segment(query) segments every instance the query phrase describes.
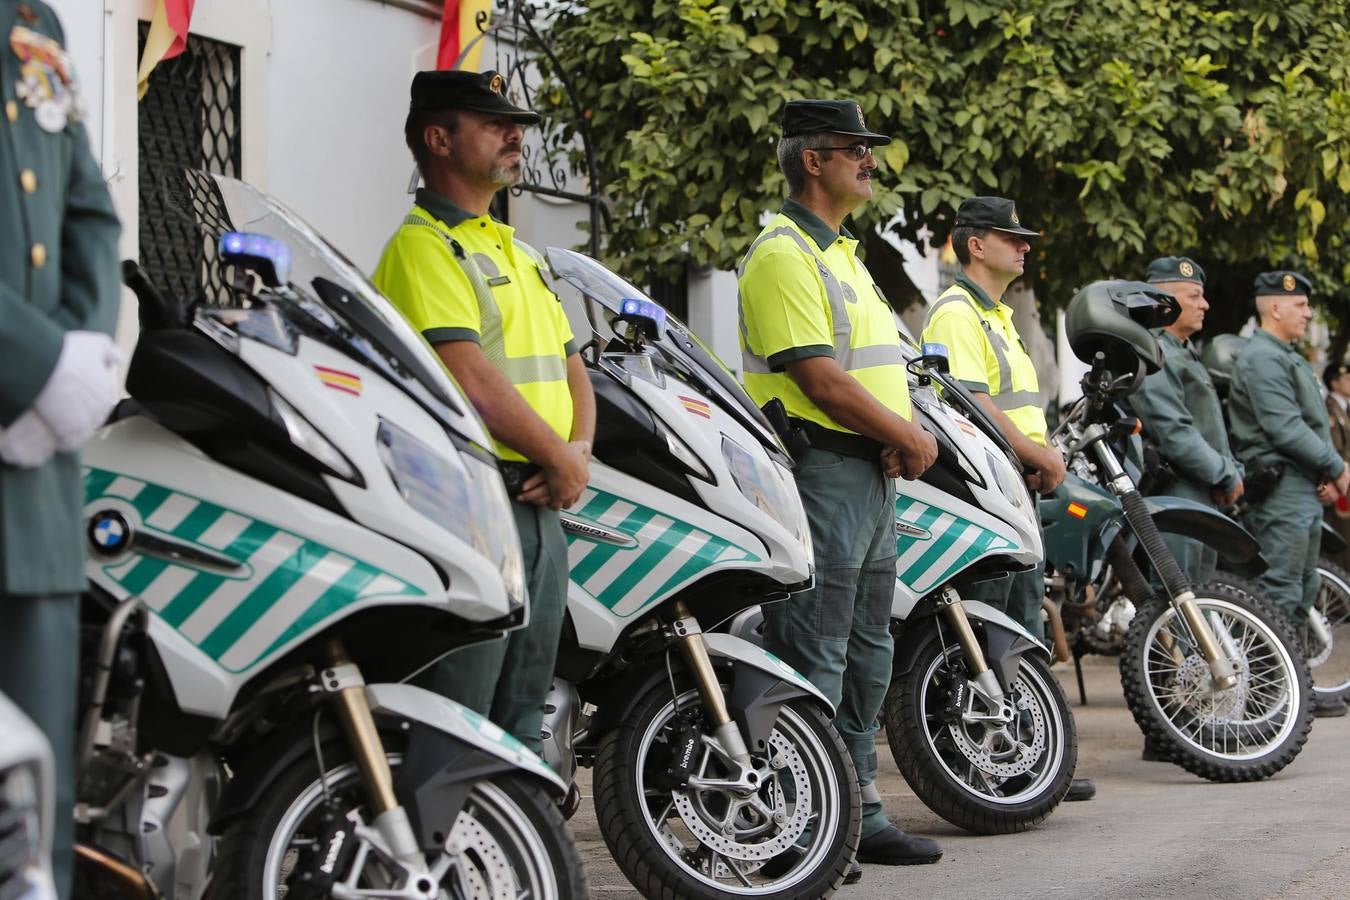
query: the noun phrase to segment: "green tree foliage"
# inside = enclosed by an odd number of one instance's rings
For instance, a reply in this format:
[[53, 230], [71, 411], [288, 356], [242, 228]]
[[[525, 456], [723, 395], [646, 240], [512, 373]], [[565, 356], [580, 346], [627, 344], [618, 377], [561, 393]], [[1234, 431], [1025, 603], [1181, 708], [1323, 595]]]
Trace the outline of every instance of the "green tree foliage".
[[1321, 294], [1344, 293], [1350, 272], [1350, 2], [1201, 2], [1197, 0], [1021, 0], [1017, 2], [874, 0], [589, 0], [583, 10], [561, 18], [550, 36], [587, 109], [606, 190], [615, 214], [607, 252], [629, 274], [645, 280], [691, 263], [732, 269], [759, 229], [761, 212], [780, 204], [784, 188], [773, 154], [783, 104], [792, 98], [851, 97], [862, 103], [870, 127], [897, 137], [880, 155], [874, 202], [859, 212], [858, 226], [869, 229], [890, 222], [903, 239], [944, 242], [959, 199], [975, 192], [1015, 197], [1022, 217], [1044, 231], [1037, 248], [1037, 291], [1052, 304], [1063, 304], [1077, 285], [1108, 275], [1134, 276], [1157, 253], [1188, 253], [1247, 293], [1252, 272], [1274, 265], [1295, 265], [1311, 272]]

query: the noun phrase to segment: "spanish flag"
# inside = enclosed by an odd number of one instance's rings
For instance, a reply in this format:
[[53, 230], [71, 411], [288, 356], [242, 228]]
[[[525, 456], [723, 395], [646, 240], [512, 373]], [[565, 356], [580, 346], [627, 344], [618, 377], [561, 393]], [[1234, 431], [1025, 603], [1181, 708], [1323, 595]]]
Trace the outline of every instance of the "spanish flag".
[[155, 67], [161, 62], [181, 54], [185, 49], [195, 0], [156, 0], [144, 49], [137, 73], [138, 87], [137, 91], [138, 101], [143, 98], [148, 88], [148, 80]]
[[[437, 69], [445, 70], [457, 68], [468, 71], [478, 71], [483, 41], [474, 42], [485, 30], [489, 20], [492, 0], [445, 0], [437, 58]], [[477, 21], [480, 14], [483, 18], [483, 25], [479, 25]], [[460, 61], [460, 56], [467, 49], [464, 59]]]

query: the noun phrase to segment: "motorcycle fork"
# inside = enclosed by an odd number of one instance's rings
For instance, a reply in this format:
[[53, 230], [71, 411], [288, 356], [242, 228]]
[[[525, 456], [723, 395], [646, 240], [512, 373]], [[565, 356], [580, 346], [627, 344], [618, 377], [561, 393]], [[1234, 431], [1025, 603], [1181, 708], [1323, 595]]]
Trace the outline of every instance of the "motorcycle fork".
[[[349, 659], [342, 641], [334, 639], [328, 643], [330, 666], [319, 675], [322, 689], [332, 695], [334, 710], [360, 771], [369, 809], [374, 815], [373, 824], [392, 856], [414, 873], [427, 873], [426, 864], [406, 811], [395, 798], [392, 772], [365, 693], [365, 683], [358, 666]], [[428, 883], [427, 891], [435, 887]]]
[[993, 670], [989, 665], [958, 595], [949, 588], [943, 592], [937, 602], [943, 618], [953, 631], [962, 650], [968, 672], [975, 687], [992, 710], [1002, 712], [1005, 698], [1004, 693]]
[[738, 763], [747, 768], [751, 767], [750, 755], [740, 730], [730, 717], [723, 692], [712, 663], [699, 623], [683, 601], [677, 601], [674, 606], [675, 620], [671, 623], [675, 639], [690, 670], [707, 715], [714, 728], [714, 734], [724, 750]]

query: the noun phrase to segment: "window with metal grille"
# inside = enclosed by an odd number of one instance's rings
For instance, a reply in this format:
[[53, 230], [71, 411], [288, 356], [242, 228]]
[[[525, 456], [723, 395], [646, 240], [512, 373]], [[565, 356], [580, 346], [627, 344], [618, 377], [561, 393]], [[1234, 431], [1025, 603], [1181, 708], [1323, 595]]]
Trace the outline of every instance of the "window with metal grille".
[[[215, 264], [214, 235], [207, 235], [197, 221], [203, 211], [194, 209], [185, 189], [183, 170], [200, 170], [237, 177], [241, 174], [241, 49], [237, 46], [192, 34], [183, 53], [158, 65], [153, 72], [148, 90], [138, 107], [140, 262], [156, 286], [183, 301], [194, 301], [203, 298], [217, 302], [230, 295], [219, 267]], [[139, 23], [139, 48], [143, 52], [149, 23]]]

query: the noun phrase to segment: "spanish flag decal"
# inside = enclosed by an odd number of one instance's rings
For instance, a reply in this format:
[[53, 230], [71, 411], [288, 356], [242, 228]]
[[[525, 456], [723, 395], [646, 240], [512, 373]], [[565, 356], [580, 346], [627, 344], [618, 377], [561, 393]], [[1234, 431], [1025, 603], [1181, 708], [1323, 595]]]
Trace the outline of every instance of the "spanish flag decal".
[[711, 418], [709, 404], [705, 401], [689, 397], [682, 395], [678, 395], [685, 409], [692, 414], [708, 419]]
[[1067, 508], [1067, 512], [1072, 516], [1079, 519], [1084, 519], [1088, 511], [1087, 507], [1075, 502], [1070, 502]]
[[340, 391], [356, 396], [360, 396], [362, 389], [362, 382], [360, 376], [356, 374], [323, 366], [314, 365], [314, 369], [325, 386]]

